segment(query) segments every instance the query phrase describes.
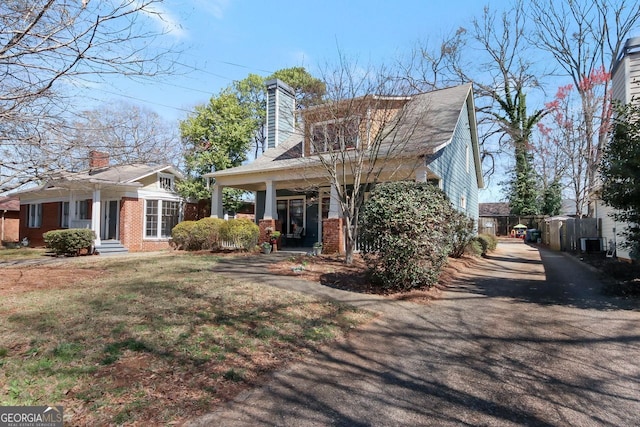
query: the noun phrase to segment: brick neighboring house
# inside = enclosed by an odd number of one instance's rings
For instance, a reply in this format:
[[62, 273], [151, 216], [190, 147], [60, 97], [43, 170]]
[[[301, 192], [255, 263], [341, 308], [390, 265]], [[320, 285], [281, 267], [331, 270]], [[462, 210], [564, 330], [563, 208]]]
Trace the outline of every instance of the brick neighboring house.
[[110, 166], [108, 154], [94, 151], [90, 155], [88, 170], [77, 172], [60, 171], [41, 186], [16, 193], [20, 199], [20, 239], [28, 238], [31, 246], [43, 246], [43, 233], [52, 230], [70, 228], [90, 228], [96, 233], [95, 247], [99, 252], [126, 251], [149, 251], [167, 248], [171, 230], [182, 218], [184, 201], [175, 190], [175, 183], [184, 176], [171, 165], [156, 166], [140, 164]]
[[4, 246], [5, 243], [13, 243], [19, 241], [20, 211], [20, 203], [18, 197], [0, 197], [0, 243]]
[[[455, 206], [473, 219], [478, 220], [478, 189], [483, 187], [472, 86], [468, 84], [407, 97], [364, 97], [346, 101], [351, 107], [349, 117], [334, 114], [342, 108], [332, 111], [321, 105], [301, 110], [301, 126], [297, 126], [295, 119], [296, 110], [293, 90], [281, 80], [267, 81], [266, 139], [268, 148], [262, 156], [248, 164], [207, 174], [204, 177], [216, 179], [212, 190], [212, 217], [223, 218], [222, 191], [225, 186], [254, 192], [255, 214], [261, 229], [261, 242], [266, 238], [265, 230], [269, 227], [281, 231], [285, 237], [284, 244], [293, 236], [297, 245], [308, 246], [321, 241], [325, 252], [344, 252], [344, 231], [337, 198], [337, 188], [332, 187], [320, 159], [323, 154], [321, 142], [328, 153], [328, 144], [344, 143], [342, 163], [349, 165], [348, 152], [351, 148], [366, 149], [368, 143], [378, 135], [384, 135], [379, 156], [394, 151], [392, 137], [407, 139], [403, 149], [393, 154], [381, 180], [413, 180], [433, 183], [443, 189]], [[353, 174], [340, 177], [348, 184], [354, 181]], [[384, 115], [399, 117], [397, 121], [379, 119]], [[392, 123], [394, 128], [388, 129], [379, 123]], [[295, 236], [302, 229], [302, 235]]]

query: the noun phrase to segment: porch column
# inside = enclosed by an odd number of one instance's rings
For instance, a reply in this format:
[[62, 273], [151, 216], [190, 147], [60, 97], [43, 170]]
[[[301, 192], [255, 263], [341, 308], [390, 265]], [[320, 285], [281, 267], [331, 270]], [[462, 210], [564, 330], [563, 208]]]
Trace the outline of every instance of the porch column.
[[427, 169], [425, 168], [421, 168], [416, 170], [416, 174], [415, 181], [421, 183], [427, 182]]
[[340, 202], [337, 188], [334, 183], [331, 185], [330, 200], [330, 204], [329, 209], [328, 218], [341, 218], [340, 207]]
[[212, 189], [212, 197], [211, 214], [210, 216], [214, 218], [218, 218], [222, 219], [224, 215], [223, 206], [223, 187], [216, 183]]
[[263, 219], [270, 219], [277, 220], [278, 218], [277, 210], [276, 193], [276, 189], [275, 182], [271, 180], [266, 181], [266, 187], [265, 208], [264, 215]]
[[69, 222], [68, 224], [69, 228], [74, 228], [74, 227], [73, 223], [76, 218], [76, 209], [75, 202], [76, 200], [73, 191], [70, 191], [69, 200]]
[[92, 208], [91, 221], [91, 229], [95, 232], [96, 236], [94, 246], [98, 246], [101, 244], [100, 233], [101, 204], [101, 191], [99, 187], [96, 187], [93, 192]]

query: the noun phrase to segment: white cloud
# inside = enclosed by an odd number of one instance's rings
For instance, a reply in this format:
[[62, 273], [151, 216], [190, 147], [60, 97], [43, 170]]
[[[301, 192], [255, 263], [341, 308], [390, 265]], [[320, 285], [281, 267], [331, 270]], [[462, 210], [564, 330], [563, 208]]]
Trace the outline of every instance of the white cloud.
[[187, 32], [183, 27], [177, 17], [165, 7], [157, 2], [144, 8], [145, 15], [153, 21], [162, 31], [180, 39], [187, 37]]
[[230, 4], [230, 0], [194, 0], [195, 6], [205, 11], [217, 19], [220, 20], [224, 18], [224, 13]]

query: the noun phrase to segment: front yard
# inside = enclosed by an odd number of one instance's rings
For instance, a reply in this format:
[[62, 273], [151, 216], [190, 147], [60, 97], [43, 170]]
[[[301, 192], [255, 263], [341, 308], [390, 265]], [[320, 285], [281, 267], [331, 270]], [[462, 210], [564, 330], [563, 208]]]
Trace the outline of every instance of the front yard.
[[370, 319], [370, 314], [303, 295], [256, 284], [239, 283], [211, 273], [211, 265], [217, 261], [215, 255], [174, 253], [151, 257], [111, 258], [90, 257], [65, 263], [40, 266], [2, 268], [0, 276], [0, 405], [64, 405], [66, 425], [100, 425], [107, 424], [148, 425], [177, 423], [213, 410], [245, 388], [255, 386], [267, 373], [329, 341], [341, 338], [351, 328]]

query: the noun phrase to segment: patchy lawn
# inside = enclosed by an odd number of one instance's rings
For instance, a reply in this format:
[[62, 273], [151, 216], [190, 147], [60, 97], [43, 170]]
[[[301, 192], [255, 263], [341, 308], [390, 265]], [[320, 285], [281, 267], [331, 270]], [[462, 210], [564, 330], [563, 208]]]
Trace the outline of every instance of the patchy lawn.
[[89, 257], [51, 266], [3, 268], [0, 274], [0, 405], [64, 405], [66, 425], [144, 425], [175, 424], [211, 411], [243, 390], [260, 383], [268, 373], [332, 340], [339, 339], [351, 328], [370, 319], [371, 315], [344, 305], [328, 303], [308, 296], [256, 284], [241, 284], [212, 273], [210, 267], [217, 257], [209, 254], [168, 253], [154, 257], [128, 258]]
[[12, 249], [0, 248], [0, 263], [20, 260], [35, 259], [41, 258], [45, 256], [46, 250], [37, 248], [38, 249], [30, 248], [18, 248]]
[[425, 304], [440, 297], [443, 288], [449, 284], [461, 273], [474, 267], [481, 260], [477, 258], [463, 257], [458, 259], [450, 258], [440, 277], [438, 285], [431, 288], [403, 292], [389, 293], [371, 284], [366, 272], [366, 265], [359, 254], [354, 254], [354, 264], [350, 265], [344, 264], [344, 257], [328, 255], [314, 256], [300, 255], [294, 256], [286, 260], [272, 265], [270, 269], [274, 274], [299, 276], [303, 279], [318, 282], [326, 286], [362, 293], [381, 294], [391, 299], [408, 301]]

